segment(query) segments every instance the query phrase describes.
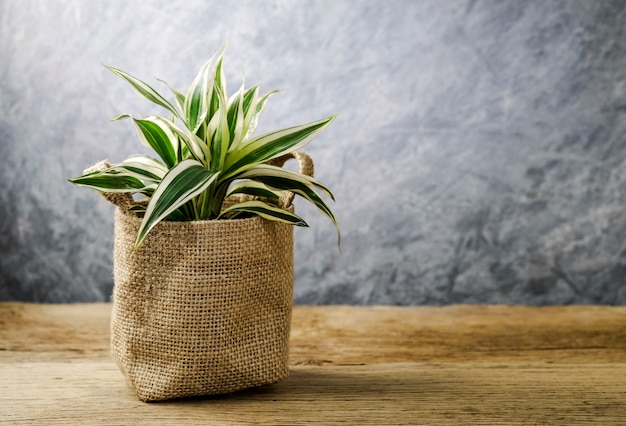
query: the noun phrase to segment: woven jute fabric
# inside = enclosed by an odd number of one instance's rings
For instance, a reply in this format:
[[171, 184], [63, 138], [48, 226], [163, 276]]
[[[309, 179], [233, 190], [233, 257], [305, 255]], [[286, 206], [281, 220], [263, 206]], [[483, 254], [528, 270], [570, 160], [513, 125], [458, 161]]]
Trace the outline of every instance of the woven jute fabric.
[[[117, 206], [115, 217], [113, 306], [111, 324], [111, 354], [141, 401], [151, 401], [225, 393], [280, 381], [288, 376], [288, 347], [293, 295], [293, 226], [257, 217], [237, 220], [179, 222], [161, 222], [153, 228], [137, 251], [132, 248], [142, 219], [128, 210], [136, 204], [129, 194], [102, 193], [106, 199]], [[269, 163], [281, 167], [289, 159], [297, 159], [301, 173], [313, 176], [313, 162], [305, 153], [293, 152], [273, 160]], [[282, 207], [292, 209], [293, 192], [285, 192], [278, 202]], [[109, 162], [102, 161], [84, 172], [103, 171], [112, 166]]]
[[288, 376], [288, 346], [293, 298], [293, 226], [256, 217], [236, 220], [178, 222], [162, 222], [152, 229], [138, 250], [133, 253], [133, 245], [142, 219], [118, 207], [115, 215], [113, 311], [111, 325], [112, 355], [141, 401], [154, 401], [183, 397], [227, 393], [246, 388], [278, 382]]

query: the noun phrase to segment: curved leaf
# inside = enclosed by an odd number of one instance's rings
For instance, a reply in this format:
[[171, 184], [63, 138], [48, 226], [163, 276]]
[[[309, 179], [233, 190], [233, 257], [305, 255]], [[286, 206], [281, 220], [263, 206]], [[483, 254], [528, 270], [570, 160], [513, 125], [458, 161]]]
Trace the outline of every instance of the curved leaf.
[[138, 248], [145, 238], [148, 232], [158, 223], [187, 202], [207, 189], [212, 182], [217, 178], [218, 174], [209, 172], [201, 163], [195, 160], [185, 160], [178, 164], [168, 172], [159, 185], [153, 195], [147, 207], [146, 212], [139, 229], [135, 244], [135, 249]]
[[[211, 95], [214, 90], [217, 74], [221, 74], [221, 70], [222, 58], [226, 48], [225, 44], [207, 61], [203, 64], [187, 91], [183, 104], [186, 120], [184, 120], [191, 133], [196, 134], [202, 125], [205, 125], [207, 121], [211, 119], [213, 111], [211, 109]], [[217, 64], [211, 73], [213, 62], [217, 59]], [[223, 77], [219, 75], [220, 82]]]
[[140, 191], [146, 187], [143, 182], [135, 177], [126, 174], [107, 171], [96, 171], [75, 178], [69, 179], [70, 182], [77, 185], [94, 189], [101, 192], [120, 193], [132, 193]]
[[158, 117], [159, 119], [165, 126], [167, 126], [172, 133], [178, 136], [179, 140], [182, 140], [192, 157], [206, 165], [209, 164], [211, 157], [211, 153], [206, 143], [194, 134], [188, 134], [178, 127], [173, 121]]
[[230, 140], [230, 134], [228, 122], [228, 113], [225, 95], [216, 85], [215, 89], [221, 106], [214, 114], [207, 128], [207, 140], [210, 140], [210, 146], [211, 156], [210, 169], [215, 172], [222, 169], [227, 153]]
[[210, 89], [209, 86], [213, 82], [209, 77], [210, 66], [214, 58], [212, 58], [202, 66], [198, 74], [189, 88], [183, 104], [186, 118], [186, 123], [191, 132], [195, 134], [204, 122], [208, 112], [208, 102], [206, 94]]
[[241, 178], [246, 178], [251, 179], [258, 176], [273, 177], [283, 179], [283, 178], [295, 181], [299, 181], [304, 184], [319, 189], [327, 195], [331, 200], [335, 201], [333, 193], [331, 192], [329, 188], [318, 180], [312, 177], [299, 172], [267, 164], [259, 164], [241, 173], [236, 177]]
[[139, 138], [144, 145], [153, 149], [166, 164], [170, 168], [176, 165], [178, 161], [177, 153], [179, 149], [179, 143], [178, 138], [164, 122], [164, 120], [160, 117], [151, 116], [144, 119], [138, 119], [132, 118], [133, 122], [136, 126]]
[[308, 227], [305, 221], [300, 217], [284, 209], [268, 204], [264, 202], [255, 200], [256, 201], [248, 201], [236, 204], [224, 210], [220, 215], [221, 216], [234, 212], [247, 212], [256, 214], [266, 219], [286, 223], [297, 226]]
[[154, 89], [149, 85], [137, 78], [121, 70], [105, 65], [105, 67], [131, 84], [134, 90], [140, 95], [152, 102], [167, 109], [175, 115], [180, 118], [180, 112], [168, 101]]
[[327, 205], [314, 190], [314, 186], [322, 189], [332, 197], [332, 193], [318, 181], [310, 177], [303, 174], [278, 167], [269, 165], [259, 165], [239, 175], [237, 177], [251, 179], [262, 183], [271, 189], [280, 190], [287, 190], [299, 195], [315, 205], [320, 212], [331, 219], [337, 230], [339, 239], [339, 225], [333, 213]]
[[[184, 111], [184, 106], [186, 97], [185, 94], [169, 85], [167, 82], [161, 79], [156, 79], [166, 85], [170, 90], [174, 96], [175, 98], [176, 104], [180, 111]], [[175, 116], [180, 118], [176, 113]]]
[[244, 136], [245, 115], [244, 117], [244, 85], [242, 84], [238, 92], [229, 99], [228, 103], [227, 122], [229, 126], [229, 134], [228, 153], [236, 149]]
[[248, 141], [255, 132], [257, 127], [260, 114], [262, 113], [270, 96], [281, 91], [277, 89], [269, 92], [258, 98], [258, 89], [254, 96], [250, 101], [250, 105], [244, 110], [246, 116], [244, 125], [246, 132], [243, 141]]
[[307, 144], [316, 136], [320, 133], [334, 120], [335, 115], [325, 119], [265, 134], [250, 141], [237, 150], [228, 155], [225, 162], [223, 177], [228, 178], [242, 171], [259, 164], [288, 153], [298, 150]]
[[160, 182], [167, 172], [167, 168], [162, 164], [156, 160], [147, 156], [139, 155], [135, 155], [129, 157], [122, 162], [112, 167], [113, 169], [121, 171], [142, 180], [148, 180], [154, 182]]
[[322, 213], [330, 218], [337, 227], [338, 225], [336, 219], [330, 209], [314, 190], [306, 183], [302, 181], [290, 179], [282, 177], [268, 176], [259, 175], [249, 178], [260, 182], [272, 189], [279, 190], [287, 190], [295, 193], [303, 197], [315, 205]]
[[245, 180], [234, 183], [229, 189], [226, 195], [226, 197], [236, 194], [245, 194], [273, 199], [279, 199], [280, 197], [279, 193], [270, 189], [265, 185], [261, 183], [250, 180]]

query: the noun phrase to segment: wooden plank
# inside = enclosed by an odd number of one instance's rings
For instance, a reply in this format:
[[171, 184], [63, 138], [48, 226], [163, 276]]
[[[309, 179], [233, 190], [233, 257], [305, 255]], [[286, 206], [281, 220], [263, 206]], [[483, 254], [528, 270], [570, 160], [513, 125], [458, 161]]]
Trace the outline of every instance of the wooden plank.
[[48, 360], [53, 352], [55, 360], [95, 358], [109, 358], [110, 317], [111, 304], [73, 304], [69, 305], [49, 304], [0, 303], [0, 361], [5, 361]]
[[[485, 361], [535, 360], [567, 362], [626, 362], [626, 307], [574, 306], [537, 308], [529, 307], [456, 305], [444, 307], [406, 307], [297, 306], [293, 312], [290, 362], [295, 365], [354, 364], [370, 363], [478, 360]], [[12, 303], [0, 303], [0, 357], [12, 358], [11, 353], [24, 352], [21, 359], [45, 358], [48, 351], [61, 352], [56, 356], [71, 359], [108, 357], [110, 304], [45, 305]]]
[[294, 325], [292, 329], [292, 362], [298, 364], [352, 364], [382, 362], [465, 361], [516, 361], [535, 360], [569, 362], [626, 362], [626, 307], [586, 306], [562, 306], [548, 307], [455, 305], [443, 307], [357, 307], [349, 306], [299, 307], [294, 314]]
[[626, 307], [585, 306], [544, 308], [488, 306], [411, 307], [295, 307], [292, 326], [290, 378], [279, 384], [224, 396], [148, 404], [140, 403], [127, 386], [124, 378], [110, 359], [108, 347], [110, 304], [49, 305], [0, 303], [0, 424], [153, 424], [430, 424], [568, 424], [626, 425]]
[[104, 424], [108, 425], [137, 424], [157, 425], [178, 424], [343, 424], [366, 425], [407, 424], [561, 424], [565, 425], [586, 424], [621, 425], [626, 423], [626, 386], [624, 382], [624, 364], [460, 363], [402, 363], [361, 366], [294, 366], [290, 378], [278, 384], [225, 396], [147, 404], [138, 401], [126, 385], [122, 374], [109, 362], [86, 361], [70, 363], [46, 362], [10, 364], [0, 363], [0, 421], [12, 424]]

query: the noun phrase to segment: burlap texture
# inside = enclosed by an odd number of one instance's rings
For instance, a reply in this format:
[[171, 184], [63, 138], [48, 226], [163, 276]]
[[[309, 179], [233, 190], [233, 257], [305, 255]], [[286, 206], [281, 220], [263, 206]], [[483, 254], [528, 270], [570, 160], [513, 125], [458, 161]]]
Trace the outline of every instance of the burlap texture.
[[133, 244], [142, 219], [118, 207], [115, 216], [113, 311], [111, 325], [112, 355], [141, 401], [152, 401], [183, 397], [226, 393], [250, 387], [274, 383], [288, 376], [288, 346], [293, 295], [293, 226], [254, 217], [238, 220], [183, 222], [161, 222], [150, 232], [140, 248], [133, 253]]
[[[111, 343], [112, 355], [139, 398], [145, 402], [184, 397], [225, 393], [256, 386], [274, 383], [288, 376], [288, 347], [293, 295], [293, 226], [265, 220], [258, 217], [236, 220], [181, 222], [162, 222], [153, 228], [137, 251], [133, 253], [133, 246], [142, 219], [127, 210], [136, 204], [130, 195], [102, 193], [106, 199], [117, 206], [115, 217], [113, 306], [111, 324]], [[281, 166], [290, 159], [297, 159], [301, 173], [313, 176], [313, 162], [306, 153], [294, 152], [270, 161], [272, 165]], [[293, 193], [285, 192], [278, 205], [292, 209]], [[112, 165], [103, 160], [84, 172], [104, 170]]]

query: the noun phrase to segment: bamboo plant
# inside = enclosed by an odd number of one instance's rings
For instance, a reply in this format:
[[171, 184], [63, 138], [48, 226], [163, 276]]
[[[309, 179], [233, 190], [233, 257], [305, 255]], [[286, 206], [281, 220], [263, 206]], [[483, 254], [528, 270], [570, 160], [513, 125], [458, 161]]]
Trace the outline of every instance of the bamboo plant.
[[[298, 226], [308, 226], [302, 218], [277, 203], [282, 191], [290, 191], [314, 204], [320, 212], [330, 218], [339, 231], [336, 219], [321, 195], [334, 199], [332, 192], [318, 180], [301, 173], [268, 164], [270, 160], [301, 149], [330, 124], [336, 116], [255, 136], [258, 119], [274, 90], [261, 95], [259, 86], [247, 88], [242, 84], [238, 91], [229, 97], [222, 68], [224, 47], [203, 65], [185, 93], [168, 86], [173, 95], [174, 102], [169, 101], [151, 86], [121, 70], [107, 66], [110, 71], [127, 81], [138, 94], [168, 111], [170, 117], [152, 116], [137, 118], [125, 113], [112, 120], [129, 119], [136, 129], [140, 142], [155, 152], [156, 156], [134, 155], [101, 171], [91, 172], [69, 180], [74, 184], [107, 193], [127, 193], [145, 200], [132, 209], [143, 218], [135, 242], [135, 248], [139, 247], [153, 227], [163, 220], [181, 221], [235, 219], [239, 217], [253, 215]], [[224, 208], [224, 200], [235, 193], [255, 196]]]

